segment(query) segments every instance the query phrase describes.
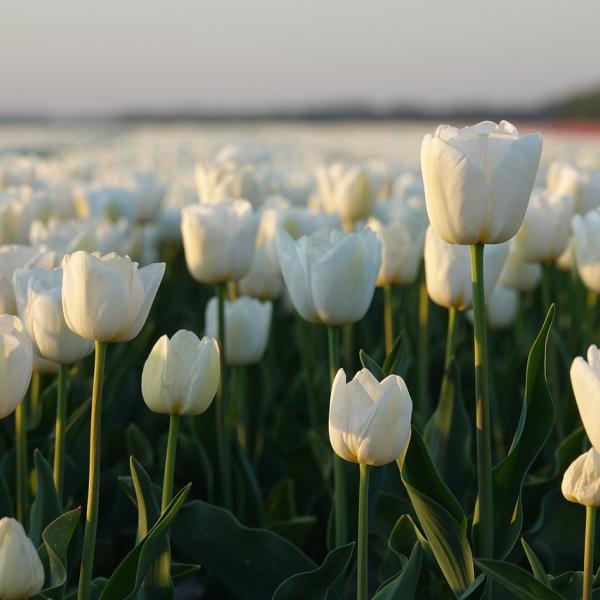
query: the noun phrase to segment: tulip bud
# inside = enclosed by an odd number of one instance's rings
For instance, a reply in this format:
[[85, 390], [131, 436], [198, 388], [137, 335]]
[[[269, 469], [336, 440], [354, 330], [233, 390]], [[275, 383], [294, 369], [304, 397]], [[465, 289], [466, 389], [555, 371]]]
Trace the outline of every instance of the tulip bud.
[[149, 409], [158, 413], [173, 415], [198, 415], [207, 410], [216, 394], [220, 380], [220, 364], [218, 344], [215, 339], [207, 337], [200, 339], [192, 332], [185, 330], [178, 330], [170, 340], [165, 334], [154, 345], [144, 365], [141, 384], [143, 398]]
[[35, 353], [50, 361], [62, 364], [71, 364], [90, 354], [94, 348], [93, 341], [85, 339], [74, 333], [67, 325], [63, 314], [62, 297], [62, 287], [63, 273], [61, 268], [50, 270], [41, 267], [33, 269], [20, 269], [15, 272], [14, 279], [15, 295], [19, 314], [34, 345]]
[[[259, 362], [264, 354], [268, 342], [272, 311], [272, 302], [264, 302], [248, 297], [241, 297], [233, 301], [225, 301], [225, 359], [227, 364], [234, 365], [247, 365]], [[214, 297], [207, 303], [205, 319], [205, 327], [207, 335], [218, 338], [218, 299]]]
[[[494, 288], [488, 298], [486, 296], [486, 308], [487, 322], [491, 330], [500, 330], [509, 328], [514, 322], [518, 309], [520, 300], [518, 292], [511, 288], [506, 287], [499, 283]], [[468, 319], [473, 324], [473, 311], [469, 310], [465, 312]]]
[[251, 204], [245, 200], [237, 200], [208, 205], [188, 205], [182, 211], [181, 229], [187, 266], [193, 278], [203, 283], [216, 283], [240, 279], [250, 270], [259, 218], [252, 210]]
[[576, 357], [571, 365], [570, 376], [572, 387], [582, 422], [591, 443], [596, 450], [600, 449], [600, 420], [598, 416], [600, 412], [600, 354], [598, 349], [594, 344], [588, 348], [587, 361], [582, 357]]
[[375, 283], [381, 264], [381, 244], [372, 229], [366, 228], [359, 232], [345, 235], [336, 230], [319, 231], [295, 241], [285, 230], [279, 230], [277, 238], [277, 255], [285, 282], [295, 308], [302, 317], [308, 321], [333, 325], [353, 323], [361, 319], [367, 311], [374, 293]]
[[497, 124], [487, 121], [473, 126], [459, 129], [446, 125], [440, 125], [434, 135], [428, 134], [423, 140], [421, 150], [421, 161], [428, 215], [432, 225], [443, 240], [449, 243], [468, 245], [480, 243], [493, 244], [504, 242], [513, 237], [521, 225], [534, 183], [542, 148], [542, 138], [538, 133], [520, 137], [516, 128], [510, 123], [503, 121]]
[[[472, 307], [472, 285], [469, 250], [466, 246], [446, 243], [431, 225], [426, 232], [424, 257], [425, 261], [426, 286], [430, 298], [437, 304], [447, 308], [466, 309]], [[509, 243], [488, 246], [484, 250], [484, 285], [486, 298], [490, 294], [497, 281], [508, 253]]]
[[529, 292], [534, 290], [541, 280], [542, 276], [542, 269], [540, 264], [536, 263], [530, 263], [525, 260], [518, 238], [513, 238], [510, 243], [509, 251], [498, 281], [504, 286], [522, 292]]
[[44, 583], [44, 569], [41, 561], [33, 544], [26, 534], [21, 524], [16, 520], [5, 516], [0, 521], [0, 599], [5, 600], [21, 600], [35, 595], [40, 592]]
[[516, 236], [519, 241], [525, 261], [530, 262], [537, 262], [552, 261], [559, 257], [567, 247], [570, 231], [570, 220], [574, 206], [574, 200], [573, 196], [553, 194], [541, 189], [534, 189], [522, 224]]
[[350, 462], [378, 466], [385, 465], [398, 459], [409, 441], [412, 410], [412, 401], [404, 380], [400, 376], [390, 375], [380, 382], [366, 368], [359, 371], [351, 382], [347, 384], [345, 371], [340, 368], [333, 382], [331, 391], [329, 415], [329, 437], [333, 450], [342, 458]]
[[140, 269], [128, 256], [122, 257], [112, 253], [101, 257], [98, 253], [90, 254], [81, 250], [64, 257], [62, 263], [63, 274], [62, 301], [65, 320], [69, 328], [78, 335], [87, 339], [109, 342], [114, 341], [127, 341], [136, 337], [146, 320], [164, 273], [165, 263], [152, 264]]
[[565, 498], [569, 501], [587, 506], [600, 507], [600, 455], [594, 448], [590, 448], [589, 450], [574, 460], [569, 466], [565, 472], [562, 481], [561, 490]]
[[600, 210], [595, 210], [584, 215], [575, 215], [572, 219], [572, 226], [575, 258], [579, 275], [586, 287], [597, 293], [600, 293]]
[[22, 400], [29, 386], [33, 367], [33, 351], [31, 342], [20, 319], [11, 315], [0, 315], [0, 383], [0, 419], [11, 414]]

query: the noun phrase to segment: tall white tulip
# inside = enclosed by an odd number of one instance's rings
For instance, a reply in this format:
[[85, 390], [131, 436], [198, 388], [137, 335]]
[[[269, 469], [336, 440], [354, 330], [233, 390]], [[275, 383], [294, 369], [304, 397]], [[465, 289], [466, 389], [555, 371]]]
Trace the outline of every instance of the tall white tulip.
[[353, 323], [361, 319], [367, 311], [372, 300], [376, 280], [381, 264], [381, 243], [374, 232], [367, 227], [359, 232], [345, 235], [336, 230], [319, 231], [295, 241], [285, 230], [280, 229], [277, 236], [277, 255], [286, 285], [295, 308], [302, 317], [308, 321], [333, 325]]
[[220, 364], [218, 344], [214, 338], [205, 337], [201, 340], [191, 331], [179, 330], [170, 339], [164, 334], [154, 345], [144, 365], [141, 384], [143, 398], [149, 409], [158, 413], [173, 415], [199, 415], [208, 409], [217, 391], [220, 380]]
[[600, 412], [600, 353], [596, 345], [590, 345], [587, 354], [587, 361], [582, 357], [576, 357], [571, 365], [570, 376], [572, 387], [582, 422], [588, 437], [596, 450], [600, 452], [600, 420], [598, 416]]
[[33, 364], [33, 351], [30, 339], [21, 320], [17, 317], [3, 313], [0, 317], [0, 380], [2, 384], [0, 388], [0, 418], [4, 418], [12, 413], [25, 396], [31, 379]]
[[36, 354], [54, 363], [71, 364], [90, 354], [94, 348], [93, 342], [74, 333], [67, 325], [63, 314], [62, 297], [63, 273], [61, 267], [50, 270], [42, 267], [31, 269], [19, 269], [15, 272], [14, 279], [15, 294], [18, 311], [27, 331], [33, 342]]
[[542, 137], [538, 134], [530, 134], [520, 138], [515, 126], [505, 121], [498, 124], [487, 121], [473, 126], [459, 129], [446, 125], [439, 126], [435, 133], [426, 135], [421, 146], [421, 161], [428, 215], [432, 225], [439, 235], [448, 243], [470, 245], [481, 243], [492, 244], [504, 242], [514, 236], [521, 224], [534, 183], [542, 148]]
[[97, 253], [92, 254], [82, 251], [78, 251], [63, 258], [62, 267], [63, 271], [62, 302], [65, 320], [71, 330], [82, 337], [103, 342], [127, 341], [133, 339], [139, 333], [145, 322], [165, 271], [165, 263], [152, 264], [140, 269], [128, 256], [122, 257], [113, 253], [101, 256]]
[[187, 266], [192, 276], [197, 280], [204, 283], [218, 283], [242, 278], [249, 270], [251, 266], [258, 223], [258, 215], [253, 212], [251, 204], [245, 200], [235, 200], [209, 205], [188, 205], [182, 211], [182, 219], [181, 228]]
[[538, 188], [533, 190], [529, 204], [522, 224], [516, 236], [519, 241], [524, 260], [528, 262], [542, 262], [555, 260], [563, 253], [569, 240], [570, 228], [570, 221], [574, 207], [574, 200], [573, 196], [554, 194]]
[[[268, 342], [272, 312], [272, 302], [264, 302], [244, 296], [232, 301], [225, 301], [225, 360], [228, 365], [244, 365], [258, 363], [264, 354]], [[214, 297], [207, 303], [205, 319], [205, 327], [207, 335], [217, 338], [218, 332], [218, 299]]]
[[329, 434], [330, 442], [337, 455], [348, 461], [369, 465], [385, 465], [398, 459], [409, 441], [412, 411], [412, 401], [404, 380], [400, 376], [390, 375], [380, 382], [366, 369], [362, 369], [348, 384], [344, 370], [340, 369], [335, 377], [331, 391], [329, 415]]
[[[473, 295], [470, 265], [469, 248], [461, 245], [447, 243], [439, 236], [434, 228], [430, 226], [427, 231], [425, 239], [425, 249], [424, 253], [425, 263], [426, 286], [430, 298], [437, 304], [444, 307], [462, 310], [473, 307]], [[509, 243], [487, 246], [484, 255], [484, 282], [486, 298], [490, 294], [497, 282], [508, 253]]]
[[574, 460], [569, 466], [565, 472], [562, 480], [561, 489], [563, 496], [569, 501], [587, 506], [600, 507], [600, 454], [592, 447], [586, 452]]
[[575, 215], [572, 219], [572, 224], [574, 251], [578, 273], [586, 287], [597, 293], [600, 293], [600, 210], [595, 210], [583, 215]]
[[25, 532], [20, 522], [10, 517], [5, 517], [0, 520], [0, 599], [5, 600], [21, 600], [34, 596], [40, 592], [44, 583], [44, 570], [43, 565], [32, 542]]

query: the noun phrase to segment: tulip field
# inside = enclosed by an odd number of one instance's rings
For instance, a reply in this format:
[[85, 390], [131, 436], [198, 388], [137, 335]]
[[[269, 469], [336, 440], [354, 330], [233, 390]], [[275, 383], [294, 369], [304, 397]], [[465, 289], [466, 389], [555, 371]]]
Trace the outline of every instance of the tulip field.
[[600, 134], [546, 123], [468, 123], [180, 124], [0, 125], [0, 600], [40, 599], [327, 600], [496, 599], [567, 600], [600, 598], [600, 578], [596, 510], [600, 503], [600, 254]]

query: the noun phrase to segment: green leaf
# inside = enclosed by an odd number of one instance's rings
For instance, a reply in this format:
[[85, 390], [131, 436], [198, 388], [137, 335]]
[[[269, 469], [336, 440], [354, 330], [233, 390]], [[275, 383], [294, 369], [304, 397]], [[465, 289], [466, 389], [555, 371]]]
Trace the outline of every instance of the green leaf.
[[[531, 348], [527, 362], [525, 394], [521, 416], [508, 454], [493, 470], [494, 522], [494, 540], [495, 556], [505, 558], [513, 547], [520, 534], [523, 520], [521, 501], [521, 491], [526, 474], [548, 438], [553, 427], [555, 419], [554, 408], [545, 377], [545, 356], [549, 332], [553, 321], [555, 309], [553, 304], [548, 311], [545, 321]], [[478, 512], [476, 508], [473, 528], [475, 541], [478, 537]]]
[[426, 426], [423, 437], [431, 456], [442, 478], [456, 496], [463, 497], [472, 480], [473, 474], [471, 436], [471, 422], [465, 409], [461, 391], [460, 372], [456, 361], [452, 360], [443, 377], [438, 404]]
[[521, 538], [521, 543], [533, 573], [536, 579], [545, 585], [549, 586], [550, 584], [545, 570], [542, 565], [540, 561], [531, 548], [527, 543], [524, 538]]
[[421, 542], [417, 541], [414, 545], [407, 562], [405, 566], [399, 575], [381, 587], [374, 596], [372, 600], [412, 600], [415, 594], [421, 571], [421, 567], [423, 559], [423, 550]]
[[45, 579], [42, 593], [46, 594], [57, 588], [61, 587], [67, 580], [66, 565], [67, 550], [80, 518], [81, 509], [77, 508], [61, 515], [51, 522], [44, 530], [42, 534], [43, 543], [37, 550], [44, 567]]
[[130, 467], [135, 494], [138, 513], [138, 521], [136, 543], [145, 537], [154, 524], [160, 518], [160, 509], [153, 490], [153, 485], [148, 475], [140, 463], [132, 456], [130, 458]]
[[474, 580], [474, 570], [472, 552], [467, 537], [467, 520], [459, 503], [441, 479], [418, 432], [413, 428], [412, 435], [401, 472], [402, 478], [418, 518], [440, 568], [450, 587], [457, 594], [464, 592]]
[[196, 573], [202, 568], [201, 565], [181, 563], [171, 563], [171, 574], [174, 585], [177, 585]]
[[386, 376], [386, 375], [382, 368], [378, 365], [376, 361], [369, 356], [362, 348], [359, 353], [360, 361], [363, 367], [369, 370], [378, 381], [383, 380]]
[[494, 560], [490, 560], [476, 559], [476, 565], [492, 579], [514, 594], [519, 598], [523, 600], [563, 600], [562, 596], [551, 588], [537, 580], [535, 577], [517, 565]]
[[164, 550], [164, 540], [163, 536], [168, 529], [183, 504], [191, 486], [189, 483], [174, 498], [161, 516], [145, 537], [135, 546], [117, 567], [103, 589], [100, 600], [112, 600], [116, 598], [129, 598], [133, 597], [142, 584], [145, 577], [155, 561]]
[[316, 569], [316, 564], [305, 555], [295, 546], [275, 533], [265, 529], [254, 529], [245, 527], [229, 512], [222, 508], [199, 501], [194, 501], [182, 509], [172, 527], [171, 539], [182, 556], [186, 556], [204, 567], [210, 576], [216, 579], [236, 597], [241, 598], [262, 600], [271, 596], [280, 584], [294, 574], [310, 571]]
[[386, 357], [382, 366], [382, 370], [386, 376], [396, 372], [397, 367], [401, 367], [404, 368], [410, 361], [408, 346], [408, 337], [403, 330], [396, 338], [391, 351]]
[[31, 508], [30, 519], [29, 536], [36, 547], [42, 543], [42, 531], [62, 513], [60, 504], [54, 483], [52, 470], [46, 460], [37, 448], [34, 453], [34, 461], [36, 474], [37, 488], [36, 496]]
[[353, 542], [330, 551], [320, 566], [315, 569], [293, 575], [280, 584], [273, 595], [271, 600], [304, 600], [308, 598], [325, 598], [331, 587], [344, 573], [348, 567], [355, 546]]

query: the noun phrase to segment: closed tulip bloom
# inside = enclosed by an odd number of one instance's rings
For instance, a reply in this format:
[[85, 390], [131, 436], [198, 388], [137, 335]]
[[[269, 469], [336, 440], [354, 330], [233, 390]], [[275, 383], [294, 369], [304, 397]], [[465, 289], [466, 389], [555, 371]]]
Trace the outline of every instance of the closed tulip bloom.
[[0, 317], [0, 383], [0, 419], [11, 414], [22, 400], [29, 386], [33, 367], [33, 350], [31, 342], [21, 320], [17, 317], [3, 313]]
[[561, 490], [564, 496], [568, 501], [587, 506], [597, 507], [600, 506], [600, 454], [592, 447], [586, 452], [574, 460], [569, 466], [564, 474], [561, 486]]
[[200, 340], [192, 331], [180, 330], [169, 339], [165, 334], [154, 345], [144, 365], [141, 384], [143, 398], [149, 409], [158, 413], [173, 415], [199, 415], [208, 409], [217, 391], [220, 380], [220, 364], [218, 344], [214, 338], [204, 337]]
[[548, 168], [546, 176], [546, 187], [552, 193], [560, 195], [567, 194], [577, 199], [579, 195], [580, 174], [578, 169], [573, 165], [567, 162], [561, 161], [553, 161]]
[[187, 266], [192, 276], [201, 283], [216, 283], [240, 279], [249, 271], [252, 261], [259, 216], [253, 212], [251, 204], [245, 200], [235, 200], [209, 205], [188, 205], [182, 211], [182, 219], [181, 228]]
[[374, 293], [375, 283], [381, 264], [381, 243], [374, 232], [367, 227], [356, 233], [344, 234], [336, 230], [319, 231], [295, 241], [285, 230], [280, 229], [277, 238], [277, 254], [282, 273], [293, 304], [299, 314], [308, 321], [330, 325], [350, 324], [359, 321], [367, 312]]
[[68, 326], [64, 318], [62, 302], [62, 291], [63, 271], [59, 268], [50, 270], [42, 267], [31, 269], [20, 269], [15, 272], [14, 283], [18, 312], [33, 343], [35, 353], [50, 361], [66, 365], [71, 364], [90, 354], [94, 348], [93, 342], [74, 333]]
[[345, 371], [340, 368], [332, 385], [329, 414], [329, 436], [332, 447], [338, 456], [350, 462], [376, 466], [381, 466], [397, 460], [401, 455], [409, 439], [412, 413], [412, 401], [404, 380], [400, 376], [390, 375], [380, 382], [366, 368], [359, 371], [351, 382], [347, 383]]
[[574, 251], [578, 273], [585, 286], [597, 293], [600, 293], [600, 210], [595, 210], [583, 216], [579, 215], [575, 215], [572, 219], [572, 226], [574, 247]]
[[530, 292], [535, 289], [541, 280], [542, 276], [542, 266], [538, 263], [531, 263], [526, 261], [518, 237], [511, 239], [508, 255], [503, 267], [498, 281], [504, 286], [522, 292]]
[[[248, 297], [241, 297], [233, 301], [225, 301], [225, 362], [230, 365], [244, 365], [255, 364], [262, 359], [268, 343], [272, 312], [272, 302], [264, 302]], [[218, 337], [218, 299], [214, 297], [207, 303], [205, 318], [205, 327], [207, 335], [214, 337]]]
[[588, 348], [587, 361], [582, 357], [576, 357], [571, 365], [570, 376], [572, 387], [582, 422], [591, 443], [596, 450], [600, 450], [600, 420], [598, 416], [600, 412], [600, 354], [598, 349], [594, 344]]
[[541, 189], [534, 189], [522, 224], [516, 236], [520, 243], [524, 259], [529, 262], [537, 262], [552, 261], [558, 258], [566, 249], [570, 233], [570, 220], [573, 212], [574, 204], [573, 196], [553, 194]]
[[21, 524], [13, 518], [5, 517], [0, 520], [0, 599], [5, 600], [21, 600], [35, 595], [40, 592], [44, 583], [44, 569], [42, 563], [32, 542], [27, 536]]
[[[426, 286], [430, 298], [437, 304], [446, 308], [455, 308], [459, 310], [464, 310], [472, 307], [472, 286], [469, 250], [468, 246], [446, 243], [431, 225], [426, 232], [424, 257], [425, 261]], [[484, 254], [484, 278], [485, 296], [488, 297], [497, 282], [508, 253], [509, 244], [505, 243], [486, 247]]]
[[[509, 328], [513, 324], [517, 314], [520, 300], [519, 294], [516, 290], [504, 286], [498, 282], [487, 299], [486, 297], [486, 308], [487, 322], [491, 330], [501, 330]], [[473, 323], [473, 311], [469, 310], [466, 314], [470, 322]]]
[[410, 285], [415, 281], [423, 255], [425, 228], [420, 230], [409, 227], [407, 222], [399, 221], [394, 221], [386, 225], [372, 217], [367, 224], [377, 235], [382, 245], [382, 263], [377, 278], [376, 285], [380, 287], [387, 285]]
[[530, 134], [520, 138], [516, 128], [510, 123], [503, 121], [498, 124], [488, 121], [460, 129], [442, 124], [433, 135], [427, 134], [423, 140], [421, 150], [421, 162], [428, 215], [432, 225], [440, 236], [448, 243], [470, 245], [479, 243], [492, 244], [504, 242], [513, 237], [521, 225], [534, 183], [542, 148], [542, 137], [538, 134]]
[[348, 166], [341, 163], [336, 163], [327, 168], [320, 167], [317, 171], [317, 180], [320, 197], [325, 212], [337, 213], [344, 222], [352, 222], [362, 219], [366, 219], [371, 213], [374, 201], [368, 174], [366, 170], [357, 165]]
[[141, 269], [127, 256], [123, 257], [112, 253], [101, 257], [98, 253], [90, 254], [81, 250], [64, 257], [62, 263], [63, 274], [62, 297], [63, 310], [66, 323], [73, 332], [87, 339], [108, 342], [128, 341], [134, 338], [144, 325], [165, 271], [165, 263], [151, 264]]
[[0, 246], [0, 313], [17, 314], [17, 309], [14, 291], [13, 280], [14, 272], [19, 268], [41, 266], [52, 267], [55, 259], [54, 253], [42, 249], [38, 249], [23, 245], [14, 245]]

